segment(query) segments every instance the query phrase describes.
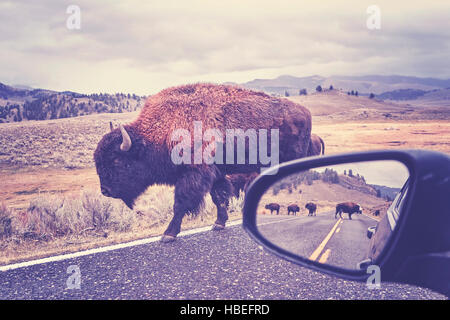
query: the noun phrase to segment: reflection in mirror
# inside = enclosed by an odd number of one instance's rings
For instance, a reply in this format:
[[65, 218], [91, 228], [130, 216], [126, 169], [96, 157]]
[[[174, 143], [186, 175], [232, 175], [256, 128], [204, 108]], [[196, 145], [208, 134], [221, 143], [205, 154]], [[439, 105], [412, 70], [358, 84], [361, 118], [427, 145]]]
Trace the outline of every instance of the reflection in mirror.
[[351, 163], [322, 167], [296, 173], [278, 181], [267, 190], [259, 202], [257, 214], [257, 228], [263, 236], [277, 246], [290, 252], [313, 260], [347, 269], [364, 269], [373, 262], [382, 250], [389, 236], [395, 228], [408, 188], [409, 171], [406, 166], [397, 161], [385, 160]]

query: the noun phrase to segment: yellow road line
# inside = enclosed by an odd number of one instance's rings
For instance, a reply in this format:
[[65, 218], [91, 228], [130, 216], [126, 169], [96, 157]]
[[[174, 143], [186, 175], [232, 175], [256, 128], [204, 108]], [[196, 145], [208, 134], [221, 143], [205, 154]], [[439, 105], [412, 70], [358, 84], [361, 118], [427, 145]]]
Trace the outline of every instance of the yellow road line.
[[340, 227], [338, 227], [336, 231], [336, 233], [339, 233], [340, 229]]
[[342, 219], [340, 218], [335, 224], [331, 230], [321, 243], [312, 254], [309, 258], [311, 260], [315, 260], [317, 259], [327, 243], [330, 239], [334, 233], [337, 227], [341, 221]]
[[319, 260], [319, 263], [325, 263], [327, 260], [330, 254], [331, 250], [332, 249], [327, 249], [322, 255]]

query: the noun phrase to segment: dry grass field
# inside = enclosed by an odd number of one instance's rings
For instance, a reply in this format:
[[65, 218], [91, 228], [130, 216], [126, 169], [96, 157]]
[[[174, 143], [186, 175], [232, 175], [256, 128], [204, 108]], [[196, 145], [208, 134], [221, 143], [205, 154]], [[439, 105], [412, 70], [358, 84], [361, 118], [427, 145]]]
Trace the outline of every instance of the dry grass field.
[[[385, 214], [387, 209], [391, 203], [383, 199], [376, 197], [376, 195], [366, 193], [359, 190], [352, 190], [338, 184], [326, 183], [317, 179], [310, 185], [303, 183], [297, 186], [297, 188], [291, 192], [285, 189], [274, 194], [273, 190], [268, 190], [261, 199], [258, 209], [258, 214], [270, 214], [270, 210], [265, 209], [265, 205], [271, 203], [278, 203], [280, 206], [280, 215], [287, 215], [287, 207], [292, 204], [298, 204], [301, 212], [297, 215], [307, 215], [308, 211], [304, 209], [307, 202], [314, 202], [317, 206], [316, 215], [332, 212], [335, 212], [337, 203], [341, 202], [345, 199], [351, 199], [363, 207], [364, 214], [373, 217], [375, 210], [380, 210], [381, 214], [380, 217]], [[297, 189], [302, 190], [301, 194], [297, 193]]]
[[[0, 205], [0, 265], [65, 252], [71, 252], [103, 245], [138, 239], [163, 233], [172, 215], [173, 188], [162, 186], [151, 187], [137, 201], [135, 210], [131, 211], [119, 201], [103, 197], [99, 192], [100, 187], [93, 161], [93, 152], [100, 138], [109, 131], [109, 123], [127, 123], [136, 118], [137, 112], [119, 114], [102, 114], [66, 119], [0, 124]], [[326, 147], [325, 154], [378, 149], [418, 148], [435, 150], [450, 153], [450, 108], [411, 106], [379, 102], [362, 97], [350, 97], [345, 94], [335, 92], [291, 98], [311, 109], [313, 116], [313, 131], [324, 139]], [[186, 217], [182, 227], [186, 229], [214, 223], [216, 210], [210, 199], [206, 199], [204, 208], [196, 218]], [[232, 200], [230, 219], [237, 219], [241, 217], [242, 198]]]

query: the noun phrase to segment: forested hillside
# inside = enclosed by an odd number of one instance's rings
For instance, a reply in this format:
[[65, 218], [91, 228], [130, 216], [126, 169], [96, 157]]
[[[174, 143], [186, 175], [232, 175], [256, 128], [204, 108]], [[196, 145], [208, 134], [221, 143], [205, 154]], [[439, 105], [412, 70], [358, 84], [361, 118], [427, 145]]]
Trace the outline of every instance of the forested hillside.
[[119, 113], [123, 112], [134, 111], [142, 106], [145, 100], [145, 97], [132, 94], [119, 93], [113, 94], [82, 94], [68, 91], [62, 92], [40, 89], [20, 89], [5, 85], [0, 83], [0, 122], [13, 122], [29, 120], [44, 120], [73, 117], [97, 113]]

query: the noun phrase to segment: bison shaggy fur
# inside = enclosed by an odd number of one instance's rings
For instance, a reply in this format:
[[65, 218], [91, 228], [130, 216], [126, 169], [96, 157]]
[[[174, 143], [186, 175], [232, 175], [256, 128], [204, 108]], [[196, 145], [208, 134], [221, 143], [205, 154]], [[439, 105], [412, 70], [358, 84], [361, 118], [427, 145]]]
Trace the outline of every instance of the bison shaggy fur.
[[230, 175], [225, 176], [231, 183], [233, 187], [233, 195], [237, 198], [239, 198], [239, 195], [241, 191], [246, 192], [247, 189], [250, 184], [258, 175], [258, 173], [253, 173], [248, 174], [242, 173], [238, 173]]
[[272, 214], [274, 210], [278, 216], [280, 208], [280, 207], [281, 206], [277, 203], [270, 203], [265, 206], [265, 209], [270, 210], [270, 213]]
[[308, 216], [314, 216], [312, 215], [316, 216], [317, 205], [314, 203], [310, 202], [306, 204], [305, 207], [309, 212]]
[[299, 206], [295, 204], [292, 204], [288, 206], [288, 214], [289, 216], [292, 211], [293, 215], [296, 215], [300, 210]]

